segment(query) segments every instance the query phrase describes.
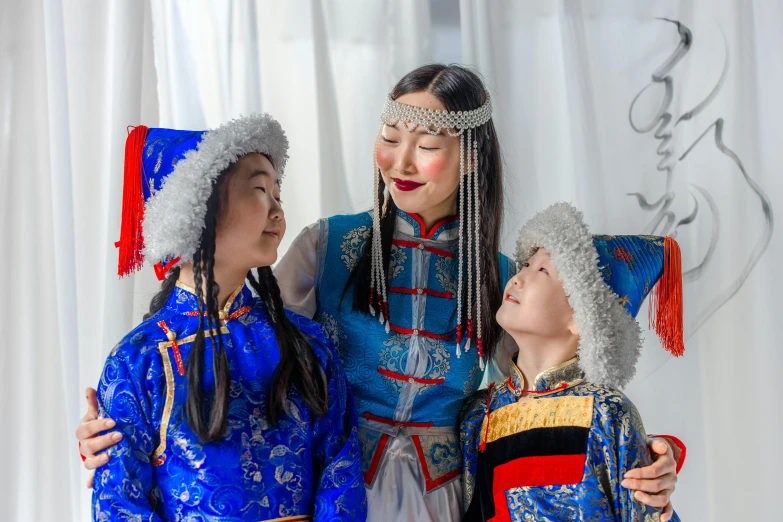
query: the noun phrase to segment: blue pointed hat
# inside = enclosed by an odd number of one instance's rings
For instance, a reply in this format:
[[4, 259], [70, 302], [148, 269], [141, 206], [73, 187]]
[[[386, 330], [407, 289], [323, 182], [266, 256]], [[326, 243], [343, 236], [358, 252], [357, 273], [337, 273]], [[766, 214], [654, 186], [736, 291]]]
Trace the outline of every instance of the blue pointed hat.
[[522, 227], [517, 245], [517, 260], [521, 267], [540, 247], [549, 251], [551, 263], [557, 270], [580, 330], [579, 359], [588, 381], [622, 388], [632, 377], [641, 348], [641, 331], [635, 319], [645, 298], [650, 297], [650, 326], [654, 327], [665, 349], [677, 357], [684, 352], [683, 338], [681, 257], [679, 247], [674, 239], [667, 237], [639, 235], [592, 235], [583, 221], [583, 214], [567, 203], [557, 203], [537, 215]]
[[167, 270], [182, 262], [191, 260], [199, 246], [206, 213], [206, 204], [218, 176], [230, 165], [247, 153], [260, 153], [266, 155], [274, 167], [281, 183], [287, 159], [288, 141], [279, 123], [268, 114], [254, 115], [233, 120], [216, 129], [205, 131], [191, 131], [137, 126], [131, 130], [126, 141], [122, 217], [120, 240], [115, 244], [119, 249], [118, 274], [123, 276], [138, 270], [145, 260], [155, 263], [156, 274], [162, 279]]

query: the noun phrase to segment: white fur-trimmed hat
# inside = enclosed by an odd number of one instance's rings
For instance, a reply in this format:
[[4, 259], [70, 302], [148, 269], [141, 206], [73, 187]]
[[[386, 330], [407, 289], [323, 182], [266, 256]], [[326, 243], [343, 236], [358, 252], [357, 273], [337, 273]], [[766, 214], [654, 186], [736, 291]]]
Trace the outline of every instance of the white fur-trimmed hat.
[[187, 131], [137, 126], [130, 132], [126, 142], [122, 224], [120, 241], [119, 274], [125, 275], [140, 268], [144, 260], [157, 264], [156, 271], [160, 277], [171, 267], [185, 261], [191, 261], [199, 245], [207, 209], [207, 203], [219, 174], [242, 156], [251, 153], [261, 153], [268, 157], [274, 167], [281, 183], [288, 158], [288, 141], [280, 124], [268, 114], [254, 114], [235, 119], [215, 129], [206, 131]]
[[665, 347], [676, 356], [683, 353], [681, 267], [679, 247], [672, 238], [656, 236], [593, 236], [584, 222], [582, 213], [568, 203], [556, 203], [538, 214], [522, 227], [516, 249], [516, 257], [520, 267], [541, 247], [549, 252], [552, 265], [557, 269], [580, 332], [578, 352], [580, 366], [589, 382], [618, 388], [625, 386], [634, 375], [642, 344], [641, 330], [635, 318], [642, 302], [649, 293], [653, 291], [652, 322]]

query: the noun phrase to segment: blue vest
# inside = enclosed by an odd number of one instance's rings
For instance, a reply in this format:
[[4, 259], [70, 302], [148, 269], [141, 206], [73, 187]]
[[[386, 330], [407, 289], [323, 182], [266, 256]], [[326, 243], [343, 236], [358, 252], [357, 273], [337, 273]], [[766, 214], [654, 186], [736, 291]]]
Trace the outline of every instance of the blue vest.
[[[482, 377], [476, 348], [456, 356], [456, 305], [458, 257], [458, 219], [444, 220], [427, 232], [419, 217], [399, 211], [393, 242], [387, 287], [390, 321], [389, 334], [377, 317], [353, 310], [353, 285], [346, 289], [350, 274], [363, 255], [372, 224], [370, 214], [342, 215], [321, 220], [316, 279], [317, 312], [316, 317], [337, 347], [356, 400], [359, 417], [359, 435], [362, 446], [365, 483], [371, 487], [389, 437], [401, 435], [412, 436], [427, 483], [428, 491], [459, 476], [461, 469], [458, 429], [459, 415], [463, 400], [478, 390]], [[516, 268], [506, 256], [500, 255], [501, 281], [504, 285]]]

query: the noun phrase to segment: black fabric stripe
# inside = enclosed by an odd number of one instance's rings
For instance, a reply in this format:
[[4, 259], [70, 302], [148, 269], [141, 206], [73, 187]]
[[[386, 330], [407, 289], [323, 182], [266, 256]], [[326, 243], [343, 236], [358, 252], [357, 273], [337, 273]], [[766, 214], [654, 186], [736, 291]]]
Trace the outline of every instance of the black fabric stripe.
[[538, 428], [507, 436], [487, 444], [485, 452], [479, 452], [475, 480], [475, 486], [472, 501], [462, 522], [483, 522], [495, 516], [495, 508], [492, 494], [493, 478], [493, 471], [495, 467], [519, 458], [528, 457], [586, 454], [589, 428], [575, 427], [558, 427], [554, 428]]
[[586, 451], [589, 428], [565, 426], [553, 428], [538, 428], [507, 436], [487, 444], [485, 452], [479, 454], [479, 459], [483, 458], [494, 467], [522, 457], [584, 454]]

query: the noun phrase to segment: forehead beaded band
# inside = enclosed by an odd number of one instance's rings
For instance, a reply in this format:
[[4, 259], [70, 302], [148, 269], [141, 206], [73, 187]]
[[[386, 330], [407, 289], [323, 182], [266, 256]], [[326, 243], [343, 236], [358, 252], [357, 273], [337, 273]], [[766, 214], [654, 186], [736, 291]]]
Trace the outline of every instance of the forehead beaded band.
[[[451, 137], [460, 137], [459, 242], [457, 300], [456, 355], [461, 357], [463, 337], [465, 341], [464, 351], [468, 352], [474, 339], [479, 353], [480, 368], [484, 368], [482, 336], [481, 310], [482, 306], [481, 292], [480, 217], [483, 212], [480, 203], [478, 176], [479, 169], [478, 128], [490, 121], [492, 109], [488, 94], [484, 104], [479, 108], [468, 111], [450, 111], [424, 108], [398, 102], [389, 95], [381, 116], [381, 130], [384, 125], [394, 126], [399, 122], [405, 130], [412, 132], [421, 125], [432, 136], [444, 132]], [[371, 278], [369, 311], [375, 317], [377, 311], [381, 324], [385, 323], [387, 334], [390, 330], [385, 268], [383, 262], [380, 221], [380, 198], [378, 192], [380, 185], [380, 171], [374, 161], [374, 188], [373, 231], [371, 247]], [[463, 316], [463, 278], [467, 278], [465, 312]]]
[[396, 101], [389, 95], [381, 117], [382, 123], [393, 126], [402, 121], [406, 129], [412, 132], [418, 125], [423, 126], [428, 133], [435, 135], [440, 134], [443, 129], [448, 135], [453, 136], [462, 135], [466, 129], [473, 129], [486, 123], [490, 120], [492, 111], [489, 97], [482, 107], [469, 111], [448, 111], [436, 109], [430, 109], [404, 104]]

